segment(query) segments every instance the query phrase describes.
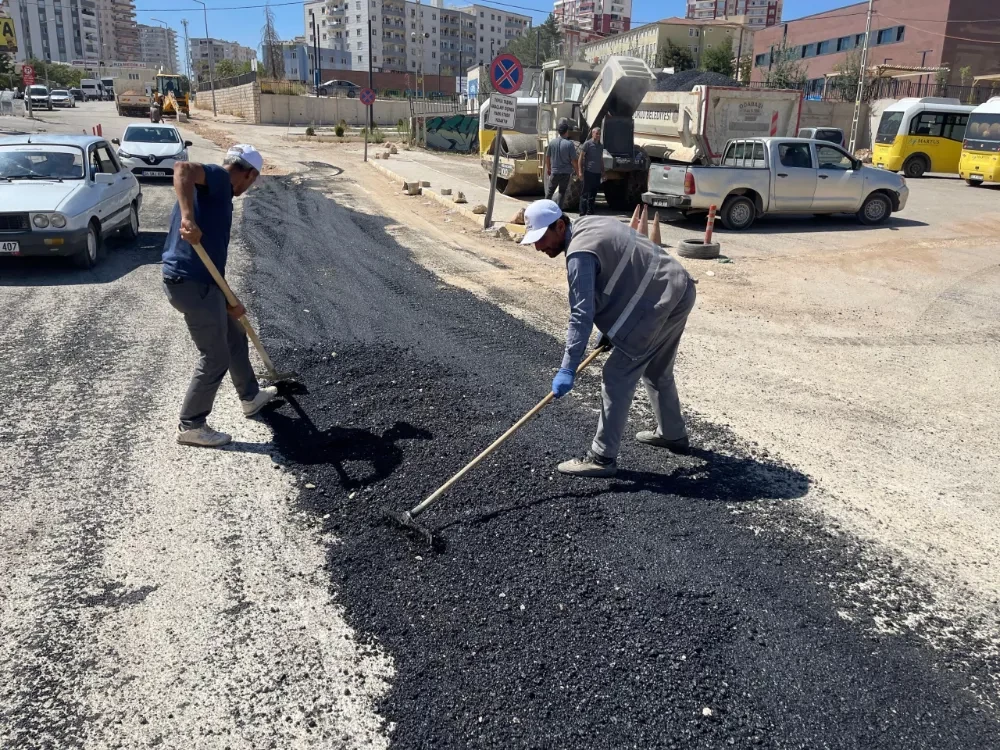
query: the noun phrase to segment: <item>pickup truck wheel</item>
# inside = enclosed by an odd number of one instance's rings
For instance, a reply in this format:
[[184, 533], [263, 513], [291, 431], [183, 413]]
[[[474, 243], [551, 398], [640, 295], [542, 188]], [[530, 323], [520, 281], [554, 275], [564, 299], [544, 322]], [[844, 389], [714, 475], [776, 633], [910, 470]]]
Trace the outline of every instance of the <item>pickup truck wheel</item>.
[[919, 179], [929, 170], [930, 166], [926, 158], [920, 154], [909, 158], [903, 166], [904, 175], [908, 178]]
[[878, 193], [872, 193], [865, 201], [857, 215], [860, 222], [866, 225], [876, 225], [885, 222], [891, 214], [892, 206], [889, 200], [885, 195]]
[[745, 196], [735, 196], [729, 198], [724, 202], [720, 217], [724, 227], [731, 231], [740, 231], [748, 229], [754, 222], [756, 218], [756, 207], [753, 201]]
[[678, 246], [678, 253], [681, 257], [696, 259], [711, 259], [718, 258], [720, 254], [720, 244], [716, 242], [711, 242], [707, 243], [699, 239], [685, 239], [680, 242]]

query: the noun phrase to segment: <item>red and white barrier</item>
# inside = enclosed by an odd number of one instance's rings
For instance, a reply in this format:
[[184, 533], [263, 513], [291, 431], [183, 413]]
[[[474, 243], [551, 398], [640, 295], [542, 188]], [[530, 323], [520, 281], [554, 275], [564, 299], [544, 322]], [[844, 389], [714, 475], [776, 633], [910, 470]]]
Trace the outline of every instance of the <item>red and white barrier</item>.
[[709, 211], [706, 230], [704, 243], [707, 245], [711, 243], [717, 210], [717, 206], [711, 205]]
[[100, 123], [92, 128], [92, 135], [99, 136], [103, 136], [102, 127]]

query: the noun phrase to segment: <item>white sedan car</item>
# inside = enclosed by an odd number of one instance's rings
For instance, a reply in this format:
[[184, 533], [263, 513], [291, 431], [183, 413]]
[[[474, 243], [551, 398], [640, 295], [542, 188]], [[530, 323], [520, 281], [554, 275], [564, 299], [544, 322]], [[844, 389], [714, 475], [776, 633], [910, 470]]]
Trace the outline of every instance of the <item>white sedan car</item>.
[[137, 176], [150, 177], [172, 177], [175, 162], [188, 160], [187, 148], [192, 145], [191, 141], [184, 141], [177, 127], [170, 124], [134, 124], [128, 126], [121, 140], [114, 138], [112, 142], [119, 145], [117, 154], [124, 166]]
[[102, 255], [106, 239], [117, 232], [132, 240], [138, 236], [142, 193], [136, 178], [119, 164], [109, 143], [100, 137], [31, 134], [0, 139], [0, 256], [69, 256], [82, 268], [92, 268]]
[[69, 90], [63, 89], [55, 89], [50, 94], [50, 100], [53, 106], [74, 108], [76, 105], [76, 100]]

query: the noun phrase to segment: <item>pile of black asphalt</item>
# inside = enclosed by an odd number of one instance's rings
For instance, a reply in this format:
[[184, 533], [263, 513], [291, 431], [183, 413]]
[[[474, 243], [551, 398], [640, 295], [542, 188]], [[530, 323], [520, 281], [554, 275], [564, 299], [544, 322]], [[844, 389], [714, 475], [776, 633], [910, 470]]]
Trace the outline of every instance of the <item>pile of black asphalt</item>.
[[[240, 235], [254, 259], [249, 300], [278, 363], [301, 372], [304, 387], [287, 389], [282, 404], [267, 414], [283, 464], [301, 484], [295, 505], [327, 534], [330, 587], [362, 641], [391, 655], [396, 674], [377, 707], [395, 748], [908, 748], [994, 748], [1000, 728], [969, 687], [998, 666], [926, 646], [919, 632], [875, 628], [878, 591], [849, 607], [845, 593], [876, 577], [883, 587], [920, 591], [906, 575], [817, 520], [809, 510], [810, 479], [719, 424], [690, 414], [694, 456], [680, 457], [626, 442], [615, 479], [591, 481], [560, 477], [554, 464], [587, 448], [596, 422], [598, 369], [580, 381], [574, 394], [552, 405], [421, 518], [447, 538], [447, 550], [438, 554], [382, 519], [385, 508], [406, 509], [427, 496], [545, 395], [561, 356], [562, 343], [466, 292], [448, 286], [412, 260], [406, 245], [426, 241], [356, 197], [353, 207], [316, 189], [353, 191], [348, 174], [316, 185], [294, 177], [265, 178], [246, 199]], [[888, 613], [900, 621], [923, 601], [903, 601]], [[698, 386], [685, 378], [683, 352], [677, 369], [682, 395]]]

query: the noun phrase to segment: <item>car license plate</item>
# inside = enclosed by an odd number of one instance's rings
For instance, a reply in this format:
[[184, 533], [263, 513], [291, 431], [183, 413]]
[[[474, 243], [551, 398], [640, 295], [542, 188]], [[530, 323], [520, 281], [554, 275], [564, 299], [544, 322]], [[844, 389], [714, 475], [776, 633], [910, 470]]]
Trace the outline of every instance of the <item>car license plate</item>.
[[977, 174], [973, 173], [969, 175], [969, 181], [976, 181], [980, 182], [983, 181], [984, 177], [982, 174]]
[[165, 172], [161, 170], [143, 170], [141, 173], [142, 176], [164, 176]]
[[19, 254], [19, 243], [12, 241], [0, 241], [0, 254], [11, 254], [15, 255]]

